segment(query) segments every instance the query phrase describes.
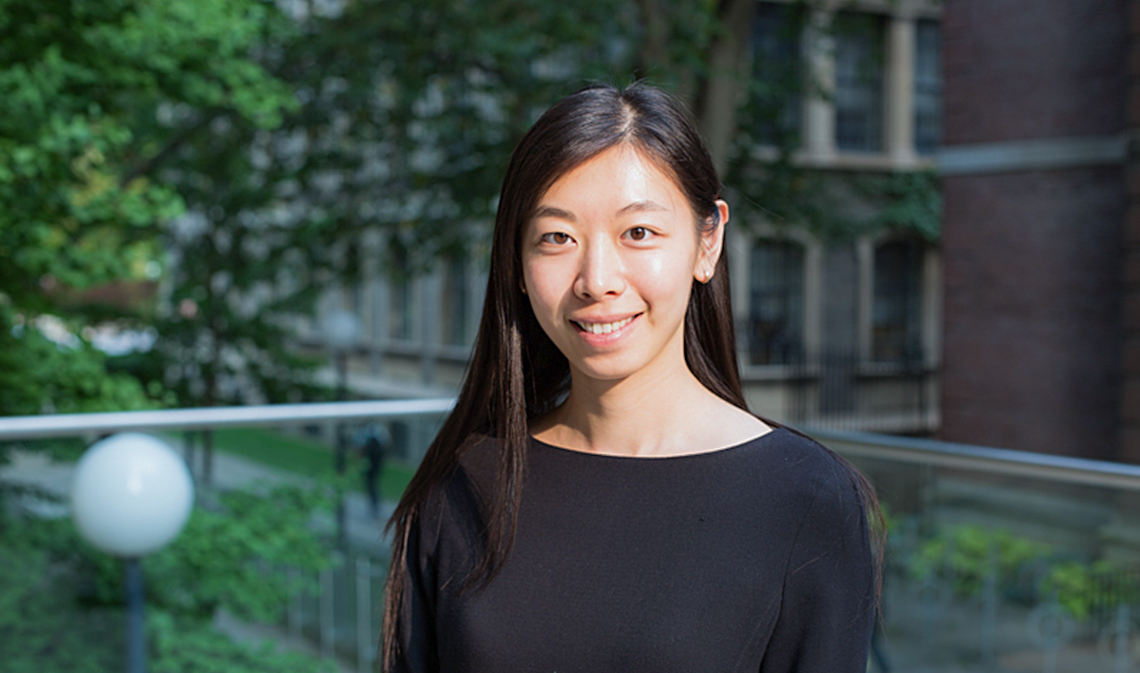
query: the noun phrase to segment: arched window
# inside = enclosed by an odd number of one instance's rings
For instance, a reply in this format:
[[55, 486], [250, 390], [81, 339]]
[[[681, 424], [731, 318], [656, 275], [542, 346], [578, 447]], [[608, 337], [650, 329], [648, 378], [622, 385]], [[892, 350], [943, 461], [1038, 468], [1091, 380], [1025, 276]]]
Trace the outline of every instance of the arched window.
[[921, 329], [922, 321], [922, 282], [924, 243], [914, 239], [892, 239], [876, 247], [874, 255], [874, 272], [872, 318], [872, 360], [880, 362], [921, 363], [923, 358]]
[[803, 324], [804, 320], [804, 247], [798, 244], [782, 240], [760, 240], [752, 248], [749, 267], [749, 309], [747, 336], [750, 363], [755, 365], [796, 363], [802, 359]]

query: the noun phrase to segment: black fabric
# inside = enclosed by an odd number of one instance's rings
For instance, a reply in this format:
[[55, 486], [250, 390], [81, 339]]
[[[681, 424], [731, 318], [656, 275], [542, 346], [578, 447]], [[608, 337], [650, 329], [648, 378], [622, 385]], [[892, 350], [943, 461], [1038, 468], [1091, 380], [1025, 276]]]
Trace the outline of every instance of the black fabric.
[[709, 453], [663, 458], [630, 458], [581, 453], [532, 441], [515, 543], [500, 572], [486, 587], [463, 589], [481, 551], [479, 503], [493, 484], [494, 444], [488, 440], [467, 451], [455, 476], [430, 499], [411, 535], [408, 551], [409, 583], [403, 606], [398, 672], [415, 673], [434, 671], [492, 673], [735, 672], [863, 673], [874, 615], [872, 560], [864, 511], [849, 477], [831, 454], [813, 442], [782, 428], [747, 443]]

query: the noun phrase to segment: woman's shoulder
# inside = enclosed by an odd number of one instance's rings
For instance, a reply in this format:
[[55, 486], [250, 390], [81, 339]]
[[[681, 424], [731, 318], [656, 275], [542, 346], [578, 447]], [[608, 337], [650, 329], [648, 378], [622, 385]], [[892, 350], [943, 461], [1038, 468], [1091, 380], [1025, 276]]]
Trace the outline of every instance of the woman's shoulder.
[[784, 497], [800, 503], [829, 502], [842, 509], [862, 507], [864, 497], [859, 487], [860, 479], [855, 468], [843, 458], [814, 439], [795, 430], [782, 426], [775, 426], [771, 432], [754, 441], [763, 449], [751, 452], [751, 456], [756, 462], [757, 473], [764, 475], [766, 488], [775, 489]]
[[420, 501], [419, 516], [422, 525], [430, 525], [436, 523], [438, 519], [446, 516], [448, 511], [458, 507], [462, 509], [470, 506], [482, 496], [494, 478], [495, 448], [492, 441], [480, 436], [474, 436], [463, 443], [457, 453], [457, 458], [450, 468], [442, 475], [435, 479]]
[[481, 544], [480, 535], [485, 527], [484, 520], [485, 503], [489, 502], [494, 476], [494, 446], [479, 437], [464, 444], [454, 467], [431, 487], [420, 502], [413, 526], [423, 552], [433, 556], [443, 541], [458, 537], [460, 543], [457, 548], [478, 548]]

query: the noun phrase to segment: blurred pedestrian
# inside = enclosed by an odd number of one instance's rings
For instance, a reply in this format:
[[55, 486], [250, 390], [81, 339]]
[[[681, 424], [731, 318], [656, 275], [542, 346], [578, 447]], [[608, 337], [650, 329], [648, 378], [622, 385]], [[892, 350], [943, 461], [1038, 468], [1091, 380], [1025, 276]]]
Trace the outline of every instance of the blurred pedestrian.
[[391, 434], [386, 426], [371, 422], [365, 428], [359, 442], [362, 456], [366, 462], [366, 467], [363, 474], [365, 490], [369, 500], [370, 510], [373, 518], [379, 518], [382, 493], [380, 481], [383, 471], [386, 454], [390, 451], [392, 444]]

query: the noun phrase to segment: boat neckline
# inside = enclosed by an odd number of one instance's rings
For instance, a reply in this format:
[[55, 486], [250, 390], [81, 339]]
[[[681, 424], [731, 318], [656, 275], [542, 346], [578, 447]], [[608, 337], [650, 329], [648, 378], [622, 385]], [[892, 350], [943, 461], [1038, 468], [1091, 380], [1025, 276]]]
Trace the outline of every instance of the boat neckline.
[[779, 432], [787, 432], [783, 426], [770, 426], [769, 431], [738, 443], [705, 451], [691, 453], [656, 456], [631, 456], [622, 454], [600, 453], [567, 448], [548, 443], [531, 436], [529, 438], [532, 444], [566, 454], [572, 454], [601, 459], [607, 459], [623, 461], [635, 461], [654, 462], [691, 459], [721, 455], [734, 452], [764, 441]]

